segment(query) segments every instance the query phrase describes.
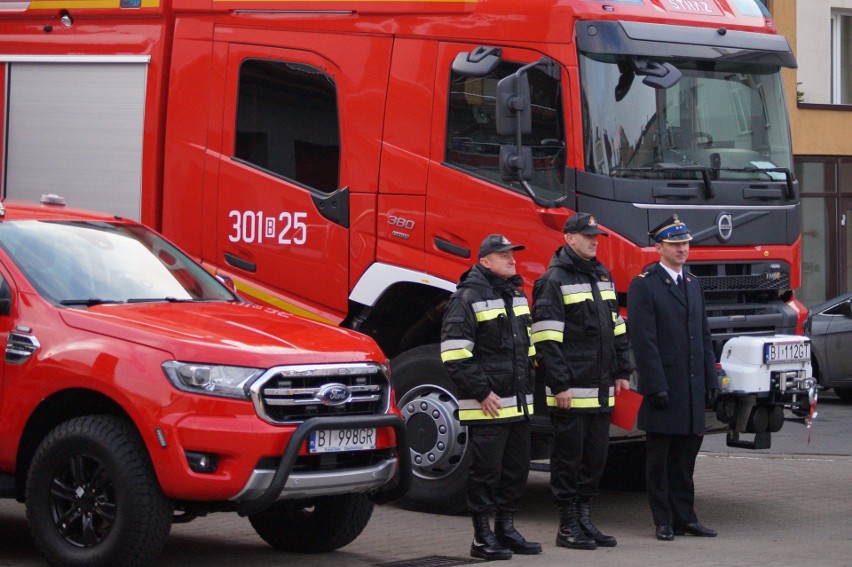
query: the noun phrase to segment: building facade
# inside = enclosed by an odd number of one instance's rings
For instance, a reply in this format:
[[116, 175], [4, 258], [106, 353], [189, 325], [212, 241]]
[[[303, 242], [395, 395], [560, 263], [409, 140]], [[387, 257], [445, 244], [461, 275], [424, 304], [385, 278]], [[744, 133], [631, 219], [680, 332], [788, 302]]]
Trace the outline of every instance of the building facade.
[[808, 306], [852, 290], [852, 227], [852, 81], [852, 0], [766, 0], [767, 5], [781, 34], [787, 37], [797, 58], [798, 69], [784, 70], [785, 89], [790, 113], [795, 170], [802, 193], [802, 287], [796, 291], [799, 299]]

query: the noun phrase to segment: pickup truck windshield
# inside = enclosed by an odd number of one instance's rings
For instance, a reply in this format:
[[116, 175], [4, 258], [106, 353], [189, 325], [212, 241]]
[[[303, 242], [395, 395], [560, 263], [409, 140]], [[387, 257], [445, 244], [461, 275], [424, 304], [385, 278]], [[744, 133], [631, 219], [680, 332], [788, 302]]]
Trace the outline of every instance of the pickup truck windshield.
[[715, 180], [774, 180], [785, 179], [780, 169], [790, 169], [789, 129], [779, 69], [758, 64], [669, 60], [684, 76], [669, 89], [656, 89], [643, 84], [642, 76], [634, 76], [628, 57], [611, 55], [580, 55], [580, 70], [583, 103], [585, 167], [587, 171], [610, 176], [645, 178], [700, 179], [702, 170], [709, 171]]
[[67, 306], [86, 307], [102, 304], [147, 301], [182, 301], [205, 300], [232, 301], [238, 299], [213, 276], [155, 233], [139, 225], [96, 222], [50, 222], [32, 221], [0, 221], [0, 245], [40, 294], [50, 301]]

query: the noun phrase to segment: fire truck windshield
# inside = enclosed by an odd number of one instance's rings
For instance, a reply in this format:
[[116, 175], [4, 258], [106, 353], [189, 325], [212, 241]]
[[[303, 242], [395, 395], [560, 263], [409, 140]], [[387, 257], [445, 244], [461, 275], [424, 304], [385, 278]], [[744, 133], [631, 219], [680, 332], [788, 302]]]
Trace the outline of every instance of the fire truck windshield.
[[791, 153], [788, 122], [779, 68], [749, 63], [669, 60], [682, 74], [680, 80], [669, 89], [656, 89], [645, 84], [629, 57], [580, 54], [580, 75], [582, 87], [585, 167], [588, 172], [617, 177], [680, 179], [700, 179], [707, 174], [715, 180], [785, 180], [785, 170], [791, 169]]

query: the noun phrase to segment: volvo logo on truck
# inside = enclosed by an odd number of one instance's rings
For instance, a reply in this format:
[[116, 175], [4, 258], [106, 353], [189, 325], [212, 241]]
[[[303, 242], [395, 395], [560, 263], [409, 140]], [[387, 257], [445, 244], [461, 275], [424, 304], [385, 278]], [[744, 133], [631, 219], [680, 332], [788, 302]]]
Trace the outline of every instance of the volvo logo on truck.
[[719, 240], [726, 243], [731, 238], [733, 230], [733, 216], [729, 213], [721, 213], [717, 218], [717, 235]]

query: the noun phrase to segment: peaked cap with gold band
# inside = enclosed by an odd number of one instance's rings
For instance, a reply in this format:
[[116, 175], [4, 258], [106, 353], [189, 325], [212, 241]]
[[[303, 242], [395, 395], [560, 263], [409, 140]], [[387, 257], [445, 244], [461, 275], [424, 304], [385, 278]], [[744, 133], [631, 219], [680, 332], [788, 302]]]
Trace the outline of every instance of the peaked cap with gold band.
[[693, 239], [687, 227], [683, 222], [679, 220], [676, 214], [670, 217], [647, 234], [657, 243], [664, 242], [672, 243], [687, 242]]

